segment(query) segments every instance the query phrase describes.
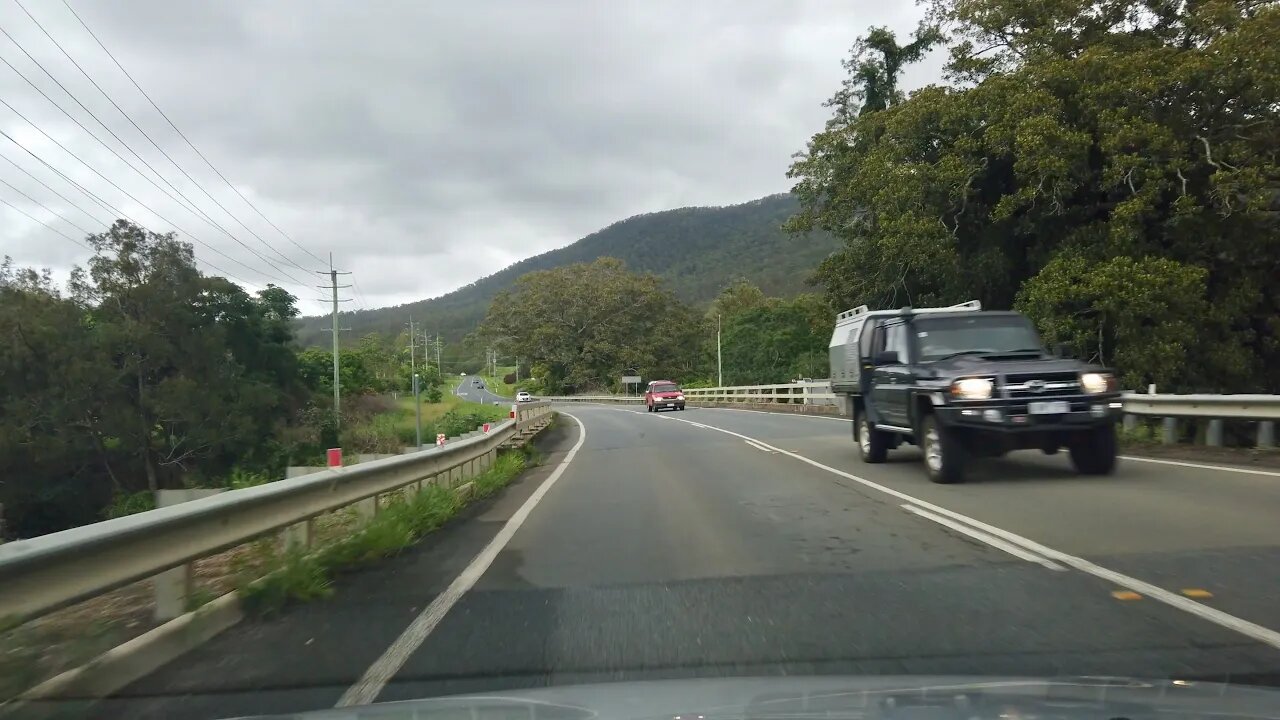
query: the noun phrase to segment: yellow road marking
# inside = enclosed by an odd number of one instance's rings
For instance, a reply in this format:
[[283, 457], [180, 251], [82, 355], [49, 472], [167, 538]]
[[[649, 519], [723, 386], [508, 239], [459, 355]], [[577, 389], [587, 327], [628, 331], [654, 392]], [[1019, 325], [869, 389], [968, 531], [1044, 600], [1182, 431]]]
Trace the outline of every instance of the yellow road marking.
[[1142, 599], [1141, 595], [1135, 592], [1126, 590], [1111, 591], [1112, 597], [1118, 600], [1125, 601], [1133, 601]]
[[1204, 589], [1198, 588], [1186, 588], [1181, 590], [1181, 593], [1185, 596], [1192, 598], [1213, 598], [1213, 593]]

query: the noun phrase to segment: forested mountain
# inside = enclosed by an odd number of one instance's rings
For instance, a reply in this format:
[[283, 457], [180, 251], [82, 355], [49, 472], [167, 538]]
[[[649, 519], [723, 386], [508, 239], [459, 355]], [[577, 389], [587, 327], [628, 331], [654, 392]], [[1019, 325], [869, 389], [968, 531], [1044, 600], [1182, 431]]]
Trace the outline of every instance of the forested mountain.
[[[790, 236], [780, 226], [798, 209], [794, 197], [780, 193], [739, 205], [720, 207], [692, 207], [635, 216], [613, 224], [570, 245], [516, 263], [499, 272], [440, 297], [399, 306], [343, 314], [341, 324], [353, 330], [343, 335], [346, 343], [371, 332], [397, 335], [411, 316], [426, 330], [442, 332], [447, 340], [458, 340], [477, 327], [495, 294], [510, 287], [519, 276], [532, 271], [550, 269], [607, 256], [622, 259], [630, 270], [658, 274], [682, 300], [698, 303], [708, 302], [734, 278], [745, 277], [769, 295], [788, 296], [802, 291], [814, 267], [840, 245], [833, 237], [821, 231], [805, 236]], [[325, 344], [330, 341], [323, 329], [330, 322], [326, 316], [300, 319], [299, 340], [304, 344]]]

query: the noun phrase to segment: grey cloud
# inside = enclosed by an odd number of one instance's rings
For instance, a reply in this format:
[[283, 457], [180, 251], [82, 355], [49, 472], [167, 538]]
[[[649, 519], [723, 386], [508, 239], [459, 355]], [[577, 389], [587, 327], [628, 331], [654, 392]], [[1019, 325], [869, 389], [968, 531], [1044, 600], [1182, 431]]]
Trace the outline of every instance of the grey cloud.
[[[912, 30], [922, 11], [909, 3], [725, 1], [624, 3], [491, 1], [482, 3], [72, 0], [74, 7], [193, 141], [275, 222], [319, 256], [332, 251], [338, 264], [355, 272], [366, 300], [381, 306], [441, 294], [519, 259], [569, 242], [627, 215], [683, 205], [733, 203], [786, 189], [789, 158], [827, 118], [821, 103], [837, 88], [849, 45], [869, 25], [886, 24], [903, 34]], [[106, 60], [59, 2], [26, 5], [163, 146], [244, 222], [308, 270], [316, 263], [277, 235], [210, 173]], [[45, 127], [167, 217], [250, 266], [261, 266], [257, 259], [138, 179], [0, 66], [0, 89]], [[239, 235], [243, 232], [152, 151], [14, 9], [4, 9], [0, 23], [40, 53], [38, 57], [177, 185]], [[76, 255], [24, 220], [0, 232], [6, 251], [26, 262], [65, 268]], [[937, 77], [936, 57], [907, 75], [914, 86]], [[295, 286], [308, 312], [319, 311], [314, 289]], [[0, 107], [0, 127], [22, 131], [22, 123]], [[61, 203], [30, 182], [20, 186], [57, 208]], [[96, 190], [105, 185], [78, 168], [74, 175]], [[235, 272], [227, 262], [199, 247], [196, 254]], [[0, 54], [17, 64], [15, 49], [0, 39]], [[108, 188], [101, 191], [145, 215]]]

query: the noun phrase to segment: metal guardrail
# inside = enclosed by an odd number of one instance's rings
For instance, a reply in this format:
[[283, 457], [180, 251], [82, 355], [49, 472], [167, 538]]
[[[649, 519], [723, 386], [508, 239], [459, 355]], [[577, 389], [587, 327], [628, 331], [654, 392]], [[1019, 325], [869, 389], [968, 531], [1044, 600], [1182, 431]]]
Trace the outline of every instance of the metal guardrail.
[[[1162, 440], [1167, 444], [1176, 443], [1179, 433], [1177, 421], [1191, 419], [1208, 421], [1203, 438], [1208, 445], [1223, 445], [1223, 420], [1256, 421], [1256, 447], [1271, 448], [1276, 446], [1275, 421], [1280, 418], [1280, 395], [1254, 394], [1154, 394], [1125, 393], [1122, 397], [1126, 428], [1134, 428], [1139, 417], [1162, 417]], [[832, 393], [829, 380], [797, 383], [713, 388], [687, 388], [682, 391], [690, 402], [735, 403], [838, 406], [838, 396]], [[643, 402], [643, 398], [612, 396], [545, 397], [552, 402]]]
[[1189, 394], [1183, 395], [1126, 393], [1123, 397], [1125, 413], [1134, 415], [1188, 418], [1216, 418], [1258, 420], [1280, 420], [1280, 395], [1246, 394], [1213, 395], [1207, 394]]
[[379, 497], [444, 476], [451, 485], [480, 473], [491, 465], [498, 449], [528, 423], [552, 411], [548, 402], [516, 405], [516, 417], [491, 426], [489, 433], [464, 438], [439, 447], [349, 466], [332, 468], [299, 477], [247, 488], [33, 538], [0, 545], [0, 625], [21, 622], [284, 529], [286, 540], [298, 537], [290, 531], [318, 516], [359, 503], [370, 503], [374, 512]]

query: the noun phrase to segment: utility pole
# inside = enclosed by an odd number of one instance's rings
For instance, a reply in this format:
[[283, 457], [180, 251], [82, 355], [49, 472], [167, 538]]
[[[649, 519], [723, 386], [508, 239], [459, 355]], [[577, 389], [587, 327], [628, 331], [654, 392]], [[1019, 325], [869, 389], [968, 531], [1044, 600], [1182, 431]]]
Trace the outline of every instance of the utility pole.
[[719, 387], [723, 387], [721, 342], [721, 315], [717, 313], [717, 333], [716, 337], [717, 343], [717, 384]]
[[409, 333], [411, 356], [411, 372], [416, 378], [416, 364], [415, 357], [416, 355], [414, 326], [412, 316], [409, 316]]
[[[317, 286], [323, 289], [330, 289], [332, 293], [331, 327], [332, 339], [333, 389], [333, 407], [335, 427], [340, 426], [340, 343], [339, 332], [343, 329], [339, 328], [339, 303], [352, 301], [348, 299], [339, 299], [338, 290], [344, 288], [350, 288], [352, 285], [338, 285], [338, 275], [350, 275], [350, 272], [340, 272], [333, 268], [332, 252], [330, 255], [330, 269], [326, 272], [330, 277], [330, 285]], [[324, 275], [326, 271], [316, 271]]]
[[412, 376], [412, 382], [416, 415], [416, 449], [421, 451], [422, 445], [422, 426], [419, 376], [415, 371]]

